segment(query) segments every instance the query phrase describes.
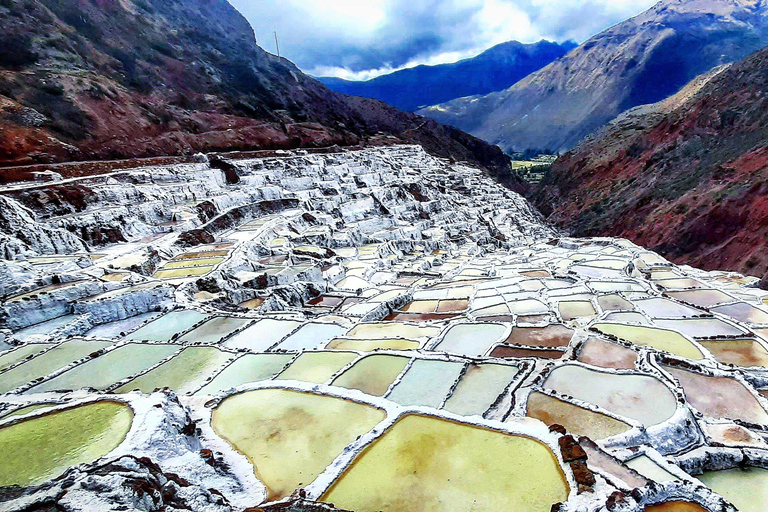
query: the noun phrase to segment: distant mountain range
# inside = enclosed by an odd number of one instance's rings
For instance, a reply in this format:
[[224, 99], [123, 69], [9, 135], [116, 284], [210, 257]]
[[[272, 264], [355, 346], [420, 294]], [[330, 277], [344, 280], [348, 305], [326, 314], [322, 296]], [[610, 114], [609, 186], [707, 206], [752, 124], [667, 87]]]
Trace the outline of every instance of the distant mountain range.
[[417, 112], [469, 132], [510, 152], [535, 148], [564, 151], [572, 148], [583, 138], [609, 122], [622, 112], [636, 106], [656, 102], [674, 94], [697, 76], [719, 65], [739, 60], [768, 44], [768, 11], [765, 0], [664, 0], [642, 14], [619, 24], [592, 38], [565, 56], [501, 92], [459, 99], [422, 109]]
[[66, 161], [190, 154], [200, 151], [223, 151], [405, 142], [422, 144], [432, 154], [480, 164], [515, 188], [518, 184], [507, 157], [497, 148], [460, 131], [374, 101], [340, 95], [302, 73], [291, 62], [268, 54], [256, 45], [254, 33], [246, 19], [225, 0], [154, 0], [114, 1], [92, 0], [1, 0], [0, 21], [4, 33], [0, 40], [0, 166]]
[[430, 66], [424, 65], [398, 71], [365, 81], [351, 81], [330, 77], [322, 77], [318, 79], [336, 92], [377, 99], [404, 110], [413, 111], [423, 107], [445, 102], [465, 96], [486, 94], [506, 89], [527, 76], [563, 56], [578, 45], [572, 42], [562, 44], [546, 41], [528, 45], [513, 41], [497, 45], [475, 57], [449, 64]]
[[629, 238], [676, 261], [707, 269], [729, 269], [764, 277], [764, 283], [768, 284], [768, 157], [768, 50], [763, 49], [725, 70], [717, 69], [693, 82], [679, 94], [657, 104], [638, 108], [626, 113], [557, 161], [537, 192], [535, 202], [550, 220], [579, 236], [612, 235]]

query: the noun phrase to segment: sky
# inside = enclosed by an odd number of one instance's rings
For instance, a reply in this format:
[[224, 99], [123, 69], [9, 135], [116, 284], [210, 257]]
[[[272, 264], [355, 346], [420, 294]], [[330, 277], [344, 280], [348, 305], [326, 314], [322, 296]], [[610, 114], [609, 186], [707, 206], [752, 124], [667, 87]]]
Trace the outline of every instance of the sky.
[[496, 44], [512, 40], [529, 43], [544, 39], [560, 42], [572, 40], [580, 43], [612, 25], [640, 13], [654, 4], [658, 0], [229, 0], [254, 26], [259, 46], [275, 54], [274, 31], [278, 34], [281, 55], [293, 61], [304, 71], [313, 76], [333, 76], [358, 80], [367, 79], [396, 70], [421, 64], [438, 64], [452, 62], [476, 55]]

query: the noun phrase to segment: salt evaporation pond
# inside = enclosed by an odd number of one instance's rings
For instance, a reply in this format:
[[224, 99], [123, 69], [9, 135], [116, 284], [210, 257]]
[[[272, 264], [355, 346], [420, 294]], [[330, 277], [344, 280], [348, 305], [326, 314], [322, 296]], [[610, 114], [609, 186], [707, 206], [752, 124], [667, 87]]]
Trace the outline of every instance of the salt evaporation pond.
[[156, 312], [149, 312], [117, 321], [104, 324], [97, 326], [86, 332], [85, 336], [104, 338], [115, 338], [122, 335], [122, 333], [126, 333], [138, 328], [146, 322], [156, 319], [161, 314]]
[[84, 388], [93, 388], [103, 390], [121, 380], [143, 371], [157, 364], [180, 349], [179, 345], [155, 345], [131, 343], [120, 347], [104, 355], [81, 364], [51, 379], [36, 386], [29, 391], [35, 393], [58, 390], [72, 390]]
[[319, 384], [327, 382], [338, 372], [344, 367], [356, 359], [359, 355], [349, 352], [305, 352], [298, 357], [290, 366], [277, 377], [280, 380], [295, 380]]
[[129, 340], [169, 341], [176, 335], [187, 330], [196, 324], [204, 320], [208, 316], [191, 309], [171, 312], [153, 321], [130, 334], [125, 338]]
[[610, 416], [581, 407], [539, 392], [533, 392], [529, 397], [527, 404], [526, 415], [539, 420], [548, 425], [562, 425], [571, 432], [598, 440], [614, 436], [628, 431], [633, 427], [629, 424]]
[[507, 327], [501, 324], [479, 323], [461, 324], [453, 326], [448, 330], [443, 339], [434, 350], [447, 352], [472, 357], [478, 357], [484, 355], [495, 343], [499, 341], [506, 331]]
[[154, 389], [168, 388], [179, 394], [186, 394], [194, 391], [203, 385], [208, 377], [217, 369], [225, 364], [234, 354], [221, 351], [213, 347], [190, 347], [184, 349], [170, 360], [117, 388], [115, 392], [120, 393], [137, 390], [150, 394]]
[[742, 512], [765, 512], [768, 508], [768, 469], [752, 468], [745, 469], [737, 468], [728, 470], [706, 472], [697, 478], [714, 491], [726, 498]]
[[342, 399], [278, 389], [264, 389], [231, 396], [220, 403], [213, 413], [211, 424], [217, 433], [252, 462], [255, 476], [267, 487], [268, 499], [273, 500], [289, 496], [296, 489], [308, 485], [352, 442], [359, 436], [369, 431], [386, 417], [385, 413], [377, 408]]
[[481, 511], [515, 510], [530, 512], [549, 512], [553, 504], [567, 500], [570, 489], [557, 460], [547, 445], [537, 440], [426, 416], [406, 415], [359, 455], [353, 463], [321, 498], [341, 508], [358, 512], [430, 512], [466, 510]]
[[294, 355], [284, 354], [246, 354], [235, 361], [214, 377], [211, 382], [203, 387], [196, 395], [216, 395], [226, 390], [246, 384], [270, 379], [278, 373], [293, 359]]
[[224, 317], [216, 317], [208, 320], [183, 336], [177, 341], [182, 342], [217, 343], [223, 338], [250, 324], [253, 320], [240, 318]]
[[444, 409], [457, 414], [466, 416], [477, 415], [482, 416], [504, 392], [519, 372], [518, 368], [512, 365], [490, 364], [478, 364], [470, 363], [464, 374], [445, 405]]
[[405, 406], [420, 405], [439, 408], [461, 374], [465, 364], [432, 360], [415, 360], [399, 382], [387, 396], [388, 399]]
[[383, 396], [387, 391], [394, 380], [399, 376], [410, 361], [407, 357], [380, 354], [375, 354], [362, 358], [336, 378], [332, 384], [339, 387], [359, 390], [370, 395]]
[[4, 393], [14, 389], [39, 378], [46, 376], [62, 367], [84, 358], [90, 354], [110, 346], [109, 342], [92, 342], [80, 340], [70, 340], [59, 345], [46, 352], [35, 357], [29, 361], [8, 370], [0, 374], [0, 393]]
[[0, 487], [12, 485], [28, 486], [41, 483], [60, 475], [71, 466], [92, 462], [106, 455], [122, 443], [130, 428], [133, 417], [130, 407], [122, 403], [110, 401], [101, 401], [43, 415], [0, 428], [0, 445], [3, 449], [4, 460], [0, 467]]
[[636, 420], [646, 426], [656, 425], [669, 419], [676, 412], [677, 402], [672, 391], [656, 378], [644, 375], [607, 373], [582, 367], [577, 365], [565, 365], [554, 369], [546, 380], [544, 386], [556, 391], [599, 406], [616, 414]]
[[51, 343], [43, 343], [41, 344], [29, 344], [21, 346], [0, 354], [0, 371], [19, 363], [32, 355], [37, 354], [55, 345]]
[[599, 323], [592, 326], [602, 333], [612, 335], [640, 346], [647, 346], [693, 360], [700, 360], [705, 357], [698, 348], [680, 333], [670, 330], [649, 327], [620, 324]]

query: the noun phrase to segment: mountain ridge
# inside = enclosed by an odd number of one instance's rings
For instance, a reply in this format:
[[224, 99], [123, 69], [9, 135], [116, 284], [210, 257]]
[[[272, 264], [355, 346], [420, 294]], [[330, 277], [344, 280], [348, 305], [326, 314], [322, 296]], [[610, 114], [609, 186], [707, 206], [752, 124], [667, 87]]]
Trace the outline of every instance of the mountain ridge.
[[414, 111], [422, 107], [470, 95], [485, 94], [505, 89], [525, 77], [564, 55], [577, 46], [575, 42], [557, 43], [544, 40], [531, 44], [524, 44], [517, 41], [511, 41], [499, 44], [474, 57], [464, 59], [454, 63], [431, 66], [423, 65], [397, 71], [364, 81], [353, 81], [330, 77], [317, 78], [333, 90], [346, 94], [377, 99], [407, 111]]
[[417, 111], [444, 124], [455, 126], [500, 146], [506, 151], [518, 151], [535, 148], [561, 152], [571, 149], [582, 139], [629, 108], [659, 101], [675, 93], [697, 76], [717, 66], [738, 60], [768, 44], [768, 10], [764, 1], [734, 0], [665, 0], [638, 15], [614, 26], [593, 37], [564, 57], [527, 77], [507, 90], [484, 96], [463, 98]]

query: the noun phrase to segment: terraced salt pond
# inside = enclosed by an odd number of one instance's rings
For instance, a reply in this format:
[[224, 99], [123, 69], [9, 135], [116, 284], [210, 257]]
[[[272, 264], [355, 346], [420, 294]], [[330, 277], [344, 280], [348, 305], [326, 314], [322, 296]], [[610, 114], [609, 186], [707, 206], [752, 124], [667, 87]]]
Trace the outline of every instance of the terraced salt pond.
[[707, 472], [697, 478], [713, 490], [726, 498], [742, 512], [764, 512], [768, 506], [768, 470], [758, 468], [738, 469]]
[[414, 405], [420, 405], [439, 408], [464, 369], [464, 363], [447, 362], [434, 360], [415, 360], [398, 383], [386, 398], [390, 400], [405, 406]]
[[43, 415], [6, 426], [0, 428], [0, 445], [3, 449], [4, 461], [0, 468], [0, 486], [18, 485], [27, 486], [41, 483], [61, 474], [71, 466], [83, 463], [89, 463], [106, 455], [123, 442], [131, 426], [133, 415], [129, 406], [120, 402], [101, 401]]
[[201, 313], [193, 310], [180, 310], [171, 312], [151, 322], [126, 336], [127, 340], [169, 341], [176, 335], [189, 329], [198, 323], [206, 319], [207, 315]]
[[592, 327], [602, 333], [612, 335], [640, 346], [647, 346], [693, 360], [699, 360], [704, 358], [702, 352], [684, 336], [677, 332], [670, 330], [620, 324], [598, 323]]
[[224, 352], [212, 347], [190, 347], [184, 349], [177, 355], [168, 361], [121, 386], [114, 391], [118, 394], [134, 390], [139, 390], [145, 393], [150, 393], [155, 389], [166, 387], [180, 394], [185, 394], [195, 391], [203, 385], [208, 377], [232, 358], [234, 354]]
[[526, 415], [539, 420], [548, 425], [563, 425], [570, 431], [580, 435], [584, 435], [592, 439], [600, 440], [629, 431], [632, 427], [631, 425], [607, 415], [599, 413], [539, 392], [534, 392], [529, 397], [526, 410]]
[[469, 364], [459, 382], [444, 405], [445, 410], [461, 415], [468, 416], [477, 415], [482, 416], [496, 401], [505, 391], [520, 371], [517, 367], [511, 365], [491, 364]]
[[402, 372], [411, 360], [407, 357], [388, 355], [368, 355], [358, 361], [350, 368], [334, 379], [332, 385], [350, 389], [356, 389], [370, 395], [383, 396], [395, 380]]
[[552, 452], [545, 444], [530, 438], [503, 433], [426, 416], [408, 415], [402, 418], [381, 437], [365, 450], [322, 497], [323, 501], [331, 502], [342, 508], [359, 512], [453, 511], [458, 510], [495, 511], [500, 509], [548, 512], [553, 504], [568, 499], [569, 486]]
[[666, 421], [675, 413], [677, 406], [675, 397], [669, 388], [656, 378], [637, 374], [617, 374], [594, 370], [576, 365], [564, 365], [553, 370], [545, 382], [545, 387], [556, 391], [599, 406], [618, 415], [635, 420], [646, 426], [652, 426]]
[[18, 366], [12, 368], [0, 374], [0, 393], [5, 393], [39, 378], [44, 377], [57, 370], [100, 350], [112, 345], [108, 342], [92, 342], [80, 340], [72, 340], [60, 344], [49, 350]]
[[213, 412], [212, 425], [217, 433], [252, 462], [256, 477], [267, 487], [268, 499], [272, 500], [289, 496], [295, 489], [308, 485], [358, 436], [369, 431], [385, 418], [385, 413], [374, 407], [336, 398], [277, 389], [265, 389], [232, 396], [223, 401]]
[[34, 387], [30, 392], [35, 393], [58, 390], [74, 390], [84, 388], [106, 389], [116, 382], [143, 371], [157, 364], [180, 350], [180, 346], [160, 344], [155, 345], [131, 343], [120, 347], [101, 356], [84, 363]]
[[221, 371], [212, 380], [195, 394], [200, 395], [217, 395], [222, 392], [242, 385], [271, 379], [276, 375], [293, 359], [294, 355], [284, 354], [246, 354], [236, 360]]

